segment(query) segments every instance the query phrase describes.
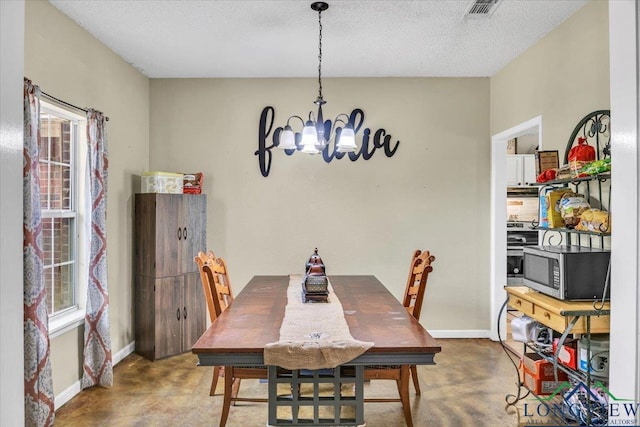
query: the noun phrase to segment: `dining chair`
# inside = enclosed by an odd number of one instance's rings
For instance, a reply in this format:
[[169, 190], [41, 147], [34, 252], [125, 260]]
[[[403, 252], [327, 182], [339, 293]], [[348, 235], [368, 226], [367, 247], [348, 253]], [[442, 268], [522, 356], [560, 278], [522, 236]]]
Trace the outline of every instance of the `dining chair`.
[[[429, 251], [416, 250], [413, 255], [404, 296], [403, 304], [409, 313], [419, 322], [429, 273], [433, 271], [432, 263], [435, 259], [435, 256], [431, 255]], [[410, 370], [416, 394], [421, 395], [418, 378], [416, 365], [411, 365]]]
[[[412, 376], [416, 395], [420, 395], [420, 391], [416, 366], [412, 365], [367, 365], [364, 369], [364, 380], [395, 380], [400, 398], [365, 398], [364, 402], [401, 402], [407, 426], [413, 427], [409, 398], [409, 381]], [[416, 250], [412, 258], [403, 301], [403, 307], [418, 321], [421, 313], [428, 275], [432, 270], [431, 263], [436, 259], [427, 251]]]
[[[214, 282], [209, 280], [208, 276], [204, 269], [204, 266], [216, 261], [215, 254], [211, 251], [204, 252], [200, 251], [194, 260], [198, 266], [201, 280], [210, 320], [212, 323], [216, 320], [218, 315], [221, 311], [218, 300], [215, 297], [216, 293], [215, 289]], [[218, 380], [219, 377], [224, 375], [224, 367], [215, 366], [213, 370], [213, 377], [210, 390], [210, 396], [214, 395]]]
[[[268, 402], [268, 398], [250, 398], [238, 396], [241, 379], [251, 379], [264, 380], [268, 379], [268, 370], [263, 364], [258, 366], [249, 366], [237, 367], [227, 366], [223, 367], [224, 387], [223, 407], [219, 427], [224, 427], [227, 421], [231, 404], [237, 402]], [[216, 318], [226, 309], [231, 305], [233, 298], [226, 262], [223, 258], [214, 258], [203, 264], [202, 268], [208, 289], [211, 296], [212, 303]], [[213, 395], [215, 388], [214, 383], [209, 395]], [[217, 383], [217, 377], [214, 371], [214, 382]]]

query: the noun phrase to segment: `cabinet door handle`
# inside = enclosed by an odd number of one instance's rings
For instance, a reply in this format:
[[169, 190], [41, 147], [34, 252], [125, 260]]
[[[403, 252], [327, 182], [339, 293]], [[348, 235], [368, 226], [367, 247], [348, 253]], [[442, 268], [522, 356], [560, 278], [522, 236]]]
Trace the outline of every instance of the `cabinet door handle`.
[[177, 320], [180, 320], [181, 315], [180, 310], [178, 307], [177, 312]]
[[187, 312], [186, 305], [183, 309], [183, 318], [186, 319], [187, 319]]
[[178, 240], [181, 240], [182, 238], [182, 229], [180, 228], [178, 228], [177, 233]]
[[521, 306], [522, 305], [522, 301], [521, 300], [517, 300], [516, 303], [517, 306]]
[[543, 314], [545, 318], [550, 319], [551, 317], [550, 313], [548, 312], [544, 312], [544, 314]]
[[187, 240], [187, 229], [186, 225], [183, 229], [183, 236], [184, 240]]

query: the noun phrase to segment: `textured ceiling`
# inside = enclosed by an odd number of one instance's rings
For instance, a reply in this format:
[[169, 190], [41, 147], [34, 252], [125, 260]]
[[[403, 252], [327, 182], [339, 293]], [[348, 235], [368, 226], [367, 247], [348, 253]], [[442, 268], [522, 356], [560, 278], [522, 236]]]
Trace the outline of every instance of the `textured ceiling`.
[[[49, 0], [51, 4], [67, 15], [149, 78], [226, 77], [317, 77], [318, 17], [310, 8], [311, 1], [295, 0], [224, 1], [220, 0]], [[334, 0], [322, 15], [323, 33], [323, 77], [411, 77], [434, 76], [461, 77], [493, 75], [585, 4], [587, 0], [502, 0], [490, 18], [478, 19], [463, 18], [471, 0], [440, 0], [388, 1]]]

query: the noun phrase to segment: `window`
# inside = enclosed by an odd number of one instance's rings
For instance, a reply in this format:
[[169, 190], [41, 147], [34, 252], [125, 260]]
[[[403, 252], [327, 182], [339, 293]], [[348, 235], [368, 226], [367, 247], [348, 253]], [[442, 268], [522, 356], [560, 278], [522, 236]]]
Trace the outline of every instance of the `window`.
[[84, 290], [86, 290], [86, 248], [84, 226], [84, 202], [87, 198], [84, 194], [85, 189], [84, 178], [85, 168], [81, 166], [80, 159], [86, 158], [86, 135], [86, 118], [52, 105], [41, 101], [39, 151], [40, 201], [43, 229], [42, 238], [44, 269], [44, 280], [47, 293], [47, 303], [50, 319], [50, 334], [84, 317]]

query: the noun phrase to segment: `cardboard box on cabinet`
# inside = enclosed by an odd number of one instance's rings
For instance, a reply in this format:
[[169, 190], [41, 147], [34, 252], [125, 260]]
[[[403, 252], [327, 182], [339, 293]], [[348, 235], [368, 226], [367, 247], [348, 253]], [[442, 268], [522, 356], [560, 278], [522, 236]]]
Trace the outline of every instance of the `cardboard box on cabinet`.
[[183, 193], [183, 174], [167, 172], [150, 171], [142, 173], [141, 186], [141, 193], [158, 193], [181, 194]]

